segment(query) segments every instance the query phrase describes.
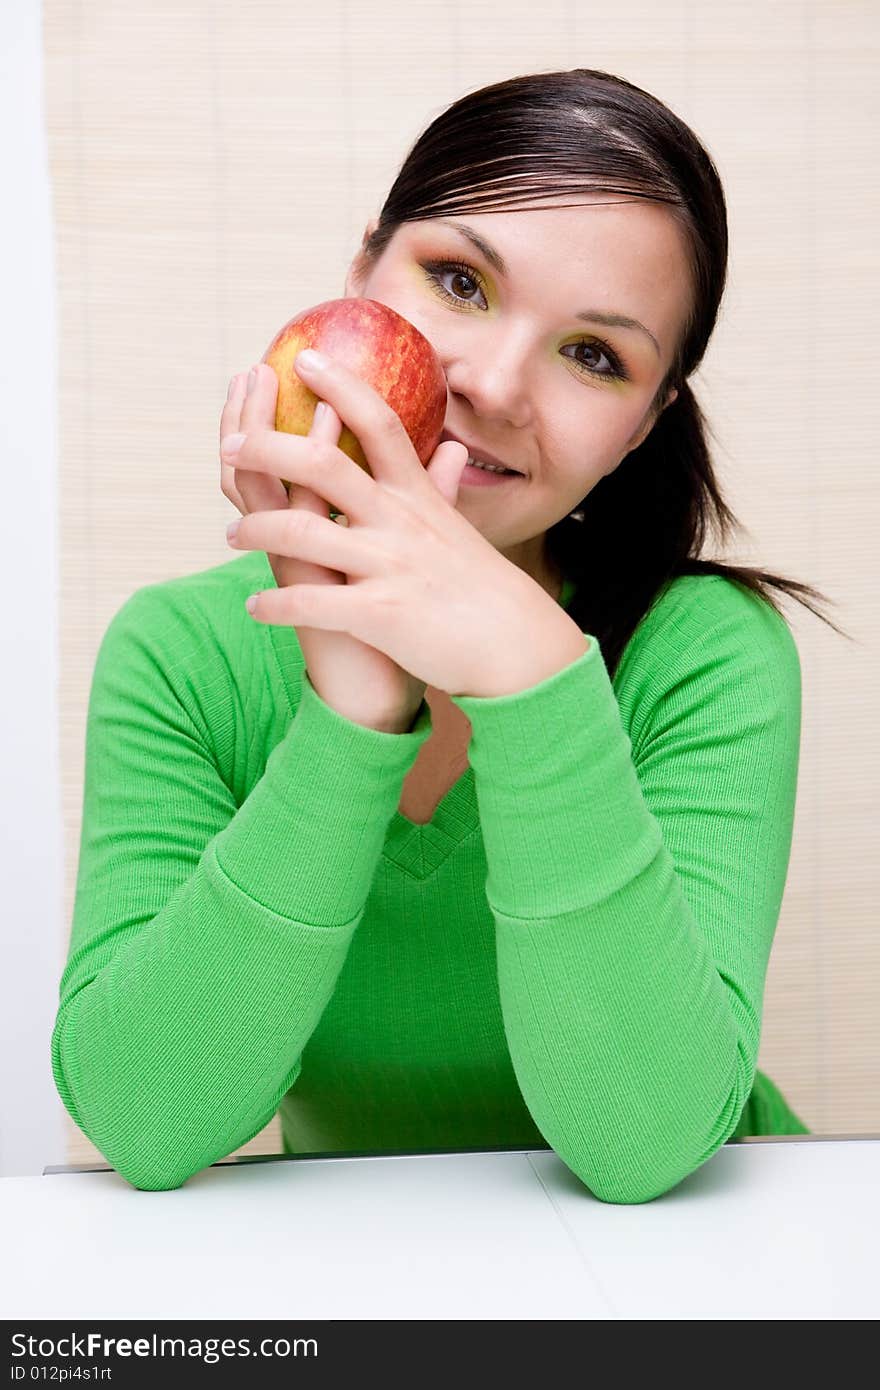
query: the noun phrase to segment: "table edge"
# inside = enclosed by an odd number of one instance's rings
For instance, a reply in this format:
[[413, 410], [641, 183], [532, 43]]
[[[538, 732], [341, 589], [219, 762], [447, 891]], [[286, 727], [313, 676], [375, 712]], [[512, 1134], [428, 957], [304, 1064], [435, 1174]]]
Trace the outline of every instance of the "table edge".
[[[409, 1157], [441, 1157], [465, 1155], [515, 1153], [523, 1154], [553, 1152], [550, 1145], [540, 1147], [502, 1146], [497, 1148], [405, 1150], [378, 1153], [374, 1151], [356, 1151], [291, 1154], [286, 1153], [231, 1156], [217, 1161], [209, 1167], [232, 1166], [272, 1162], [327, 1162], [365, 1158], [378, 1159]], [[722, 1148], [750, 1144], [845, 1142], [880, 1141], [880, 1133], [847, 1133], [843, 1134], [812, 1134], [747, 1136], [726, 1141]], [[47, 1165], [42, 1170], [41, 1176], [116, 1171], [107, 1163], [91, 1162], [80, 1164]]]

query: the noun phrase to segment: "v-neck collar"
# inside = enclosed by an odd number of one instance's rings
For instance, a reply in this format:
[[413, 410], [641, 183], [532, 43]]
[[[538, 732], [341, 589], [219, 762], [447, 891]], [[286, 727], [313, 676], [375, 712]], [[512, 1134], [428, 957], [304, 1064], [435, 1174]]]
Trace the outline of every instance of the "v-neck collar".
[[384, 857], [415, 877], [426, 878], [436, 870], [479, 824], [479, 818], [473, 770], [469, 765], [438, 804], [430, 821], [424, 824], [413, 823], [396, 808], [389, 825], [383, 850]]

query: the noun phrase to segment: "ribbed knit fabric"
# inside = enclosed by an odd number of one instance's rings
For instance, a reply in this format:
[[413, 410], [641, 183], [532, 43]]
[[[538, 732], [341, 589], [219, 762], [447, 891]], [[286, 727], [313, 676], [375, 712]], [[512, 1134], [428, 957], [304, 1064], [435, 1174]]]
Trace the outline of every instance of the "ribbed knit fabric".
[[112, 618], [97, 655], [88, 711], [82, 832], [71, 940], [50, 1047], [55, 1084], [70, 1115], [116, 1170], [138, 1189], [170, 1189], [255, 1136], [280, 1109], [286, 1151], [312, 1153], [549, 1146], [599, 1199], [640, 1203], [671, 1189], [733, 1136], [809, 1132], [757, 1065], [765, 975], [787, 874], [795, 804], [800, 730], [800, 663], [790, 627], [765, 602], [720, 576], [681, 577], [665, 587], [631, 638], [612, 685], [595, 636], [583, 656], [539, 684], [506, 697], [454, 699], [471, 721], [470, 765], [423, 827], [398, 812], [402, 784], [432, 726], [426, 703], [407, 734], [376, 732], [338, 715], [313, 690], [293, 628], [255, 624], [243, 606], [247, 594], [275, 584], [265, 553], [252, 552], [205, 572], [138, 589]]

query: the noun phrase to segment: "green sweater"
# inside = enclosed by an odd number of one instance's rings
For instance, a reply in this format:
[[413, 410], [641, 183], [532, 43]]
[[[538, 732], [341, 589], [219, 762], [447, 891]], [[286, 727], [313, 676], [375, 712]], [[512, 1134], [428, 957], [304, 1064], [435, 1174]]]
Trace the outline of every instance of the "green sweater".
[[119, 1173], [137, 1189], [169, 1189], [249, 1141], [280, 1111], [286, 1153], [383, 1152], [549, 1146], [601, 1201], [640, 1203], [671, 1189], [733, 1136], [808, 1132], [757, 1064], [765, 977], [786, 878], [795, 805], [800, 728], [800, 664], [790, 627], [762, 600], [720, 576], [682, 577], [667, 585], [630, 639], [612, 685], [596, 638], [581, 658], [530, 689], [494, 698], [452, 697], [471, 721], [470, 764], [425, 825], [414, 825], [397, 810], [403, 782], [432, 726], [426, 702], [407, 734], [376, 732], [338, 715], [313, 690], [294, 629], [257, 623], [244, 610], [247, 594], [276, 584], [264, 552], [251, 552], [207, 571], [138, 589], [111, 619], [96, 659], [88, 710], [82, 831], [71, 937], [50, 1049], [56, 1087], [71, 1117]]

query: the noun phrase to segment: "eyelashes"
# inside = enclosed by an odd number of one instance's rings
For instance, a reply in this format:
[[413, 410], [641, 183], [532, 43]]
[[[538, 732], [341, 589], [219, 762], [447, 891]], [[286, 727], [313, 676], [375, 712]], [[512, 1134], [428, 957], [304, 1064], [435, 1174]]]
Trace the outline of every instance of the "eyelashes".
[[[451, 293], [442, 283], [443, 276], [453, 273], [472, 281], [485, 296], [485, 286], [479, 271], [464, 262], [451, 260], [421, 262], [420, 267], [438, 295], [454, 306], [460, 307], [471, 302], [467, 298]], [[571, 358], [581, 370], [592, 376], [606, 379], [629, 380], [629, 375], [620, 359], [611, 347], [601, 339], [590, 337], [565, 346], [576, 349], [587, 348], [604, 355], [609, 365], [609, 370], [598, 370], [575, 358]]]

